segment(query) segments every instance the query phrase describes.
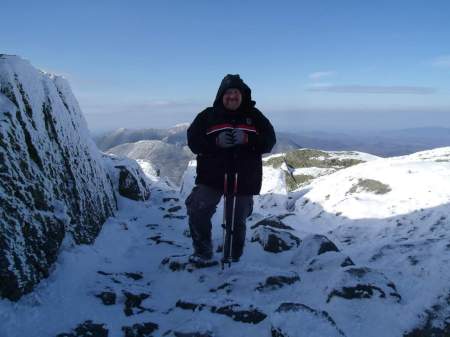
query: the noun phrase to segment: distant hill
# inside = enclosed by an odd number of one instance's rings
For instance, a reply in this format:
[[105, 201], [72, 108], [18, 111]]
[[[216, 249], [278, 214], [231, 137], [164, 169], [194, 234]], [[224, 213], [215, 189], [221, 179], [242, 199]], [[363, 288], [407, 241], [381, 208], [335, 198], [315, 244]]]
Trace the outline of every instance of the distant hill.
[[144, 129], [134, 129], [120, 128], [95, 137], [94, 138], [95, 141], [100, 150], [105, 151], [115, 146], [127, 143], [132, 143], [143, 140], [160, 140], [170, 144], [185, 145], [187, 144], [186, 135], [186, 131], [189, 125], [187, 122], [182, 124], [178, 124], [173, 127], [165, 129], [150, 128]]
[[172, 144], [159, 140], [143, 140], [133, 143], [125, 143], [112, 148], [107, 151], [108, 154], [114, 154], [120, 156], [125, 156], [132, 159], [141, 159], [149, 161], [157, 172], [158, 170], [160, 176], [169, 178], [171, 182], [178, 184], [183, 174], [187, 167], [189, 161], [194, 158], [194, 156], [187, 146]]

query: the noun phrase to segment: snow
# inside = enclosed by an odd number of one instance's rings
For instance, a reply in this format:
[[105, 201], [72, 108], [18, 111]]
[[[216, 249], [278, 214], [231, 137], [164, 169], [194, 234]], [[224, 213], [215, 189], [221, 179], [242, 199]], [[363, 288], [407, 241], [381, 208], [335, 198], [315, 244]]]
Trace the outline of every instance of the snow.
[[[218, 267], [188, 272], [173, 272], [159, 263], [166, 257], [177, 254], [189, 254], [191, 248], [190, 239], [185, 236], [186, 219], [163, 218], [167, 208], [183, 204], [182, 194], [170, 188], [154, 187], [150, 202], [135, 202], [119, 198], [119, 215], [107, 222], [93, 246], [76, 246], [67, 241], [50, 277], [42, 282], [35, 291], [16, 303], [0, 300], [1, 336], [51, 336], [68, 331], [89, 318], [98, 323], [105, 323], [111, 336], [122, 336], [121, 327], [149, 321], [159, 324], [156, 337], [169, 330], [213, 332], [215, 336], [259, 336], [268, 334], [272, 325], [299, 334], [307, 326], [311, 336], [340, 335], [340, 330], [347, 336], [400, 336], [418, 323], [417, 318], [450, 284], [450, 268], [444, 250], [448, 241], [448, 221], [438, 232], [446, 237], [447, 241], [435, 241], [432, 247], [424, 243], [428, 239], [437, 239], [439, 234], [427, 231], [436, 218], [448, 214], [450, 162], [436, 161], [450, 157], [450, 147], [408, 156], [378, 160], [345, 169], [318, 179], [297, 202], [295, 213], [282, 221], [295, 228], [298, 236], [308, 241], [307, 233], [326, 233], [338, 246], [342, 253], [331, 252], [320, 255], [318, 272], [306, 272], [310, 247], [301, 245], [299, 249], [304, 251], [301, 267], [290, 262], [295, 258], [296, 250], [275, 254], [263, 251], [258, 243], [248, 243], [242, 261], [223, 271]], [[394, 282], [401, 297], [390, 296], [371, 299], [347, 300], [330, 296], [330, 290], [359, 282], [373, 284], [386, 293], [390, 288], [386, 285]], [[257, 325], [237, 322], [226, 316], [212, 313], [207, 307], [238, 303], [245, 309], [252, 305], [271, 316]], [[379, 196], [364, 192], [344, 195], [354, 181], [361, 177], [379, 180], [390, 185], [393, 191]], [[255, 291], [267, 276], [298, 274], [301, 280], [297, 284], [271, 291]], [[154, 309], [128, 317], [124, 315], [125, 290], [134, 294], [147, 293], [152, 295], [143, 301], [142, 307]], [[269, 169], [264, 176], [267, 194], [257, 198], [262, 200], [272, 193], [287, 194], [283, 188], [276, 190], [280, 175]], [[414, 246], [396, 246], [397, 239], [415, 227], [407, 222], [428, 227], [418, 229], [421, 234], [405, 238]], [[105, 307], [95, 295], [105, 290], [117, 293], [117, 304]], [[183, 310], [174, 305], [180, 300], [208, 305], [202, 311]], [[343, 268], [327, 268], [340, 256], [351, 256], [356, 265]], [[285, 314], [275, 311], [284, 301], [301, 303], [300, 309]], [[186, 191], [190, 190], [195, 174], [195, 162], [191, 162], [183, 180]], [[248, 228], [268, 210], [256, 207]], [[215, 247], [221, 242], [221, 229], [216, 225], [213, 231]], [[149, 238], [158, 235], [167, 242], [173, 240], [178, 246], [162, 243], [157, 244]], [[404, 229], [389, 218], [407, 216]], [[354, 269], [369, 271], [354, 281], [350, 276]], [[285, 205], [276, 205], [270, 212], [282, 215], [286, 213]], [[125, 272], [142, 274], [142, 279], [134, 280], [125, 276]], [[416, 266], [406, 261], [413, 253], [420, 260]], [[427, 221], [420, 220], [430, 209], [438, 214], [431, 215]], [[313, 219], [320, 208], [328, 215]], [[320, 314], [325, 309], [337, 326], [332, 325], [326, 315]], [[221, 213], [220, 204], [214, 219], [217, 224]], [[348, 235], [354, 236], [351, 245], [344, 242]], [[373, 254], [384, 252], [386, 256], [374, 259]], [[166, 203], [163, 198], [177, 198]], [[98, 271], [112, 274], [102, 276]], [[230, 284], [221, 290], [220, 285]], [[184, 215], [182, 210], [175, 214]], [[301, 205], [308, 198], [308, 203]]]
[[[34, 291], [16, 302], [0, 299], [0, 337], [47, 337], [69, 332], [85, 320], [104, 324], [112, 337], [124, 336], [122, 327], [145, 322], [155, 322], [159, 327], [154, 336], [169, 335], [169, 331], [209, 333], [214, 336], [252, 337], [269, 336], [273, 329], [287, 331], [290, 336], [304, 336], [393, 337], [400, 336], [420, 324], [424, 313], [450, 294], [450, 220], [450, 146], [399, 157], [382, 158], [358, 152], [341, 151], [327, 152], [333, 157], [359, 159], [367, 162], [336, 171], [316, 168], [296, 168], [294, 173], [312, 175], [317, 179], [293, 192], [288, 192], [285, 181], [285, 170], [264, 165], [262, 195], [255, 198], [254, 212], [249, 219], [245, 252], [240, 262], [222, 270], [217, 266], [204, 269], [173, 271], [162, 261], [177, 254], [182, 261], [191, 251], [191, 240], [187, 235], [187, 221], [184, 200], [194, 186], [196, 163], [191, 160], [183, 176], [180, 191], [157, 175], [153, 161], [138, 160], [139, 165], [152, 183], [151, 199], [144, 202], [136, 202], [118, 196], [118, 213], [105, 223], [93, 245], [74, 245], [70, 236], [66, 237], [49, 277], [41, 281]], [[251, 242], [252, 234], [269, 234], [277, 230], [265, 231], [262, 227], [252, 228], [258, 221], [268, 217], [279, 219], [293, 230], [283, 228], [278, 238], [285, 239], [295, 235], [302, 239], [298, 247], [275, 253], [264, 251], [259, 242]], [[224, 314], [217, 313], [217, 308], [238, 306], [242, 309], [257, 309], [268, 316], [257, 324], [239, 322]], [[79, 111], [65, 80], [41, 74], [56, 84], [67, 100], [71, 112]], [[220, 202], [213, 220], [213, 240], [215, 248], [222, 242], [221, 220], [222, 207]], [[274, 289], [263, 288], [269, 278], [274, 276], [298, 277], [298, 281]], [[316, 234], [323, 234], [337, 246], [338, 252], [330, 250], [319, 254], [320, 246]], [[129, 308], [126, 315], [128, 293], [144, 296], [140, 307]], [[105, 291], [116, 293], [116, 304], [106, 305], [96, 296]], [[26, 86], [35, 95], [43, 95], [31, 76]], [[359, 298], [345, 299], [346, 288], [354, 288]], [[0, 113], [11, 108], [0, 94]], [[199, 305], [193, 310], [182, 309], [180, 301]], [[448, 308], [442, 305], [442, 321], [449, 315]], [[77, 136], [76, 129], [70, 137], [90, 137], [83, 133]], [[62, 207], [57, 207], [58, 216], [65, 216]], [[354, 265], [341, 265], [350, 258]], [[23, 61], [12, 60], [12, 66]], [[40, 97], [34, 97], [29, 101], [36, 102]]]

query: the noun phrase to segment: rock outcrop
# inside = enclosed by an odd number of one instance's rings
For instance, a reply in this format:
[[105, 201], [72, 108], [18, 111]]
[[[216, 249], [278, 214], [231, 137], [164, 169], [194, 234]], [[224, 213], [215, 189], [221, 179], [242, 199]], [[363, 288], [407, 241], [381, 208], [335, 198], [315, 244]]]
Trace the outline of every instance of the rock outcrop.
[[32, 289], [40, 280], [48, 276], [50, 267], [57, 257], [58, 251], [65, 236], [70, 233], [75, 243], [92, 243], [96, 237], [106, 219], [115, 213], [117, 205], [112, 183], [105, 167], [100, 153], [91, 139], [85, 120], [66, 80], [37, 70], [27, 62], [15, 56], [0, 55], [0, 278], [0, 296], [15, 300]]

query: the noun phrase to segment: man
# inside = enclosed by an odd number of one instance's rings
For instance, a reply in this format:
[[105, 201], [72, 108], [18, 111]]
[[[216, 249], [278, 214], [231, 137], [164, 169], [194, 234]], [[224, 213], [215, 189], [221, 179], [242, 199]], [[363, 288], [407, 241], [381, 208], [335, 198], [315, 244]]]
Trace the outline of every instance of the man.
[[[253, 195], [259, 194], [262, 181], [262, 165], [261, 154], [270, 152], [276, 141], [274, 130], [268, 119], [255, 107], [255, 103], [251, 98], [251, 90], [242, 80], [239, 75], [229, 75], [222, 80], [213, 105], [199, 113], [188, 129], [187, 134], [189, 147], [197, 156], [197, 170], [196, 185], [186, 200], [190, 231], [192, 236], [194, 252], [190, 258], [190, 262], [205, 262], [213, 257], [213, 249], [211, 239], [211, 219], [224, 191], [224, 176], [227, 172], [228, 182], [228, 192], [233, 191], [235, 173], [238, 172], [238, 186], [235, 213], [235, 223], [231, 251], [232, 261], [237, 262], [242, 254], [245, 240], [246, 224], [246, 218], [251, 214], [253, 206]], [[227, 221], [231, 220], [232, 198], [227, 198]]]

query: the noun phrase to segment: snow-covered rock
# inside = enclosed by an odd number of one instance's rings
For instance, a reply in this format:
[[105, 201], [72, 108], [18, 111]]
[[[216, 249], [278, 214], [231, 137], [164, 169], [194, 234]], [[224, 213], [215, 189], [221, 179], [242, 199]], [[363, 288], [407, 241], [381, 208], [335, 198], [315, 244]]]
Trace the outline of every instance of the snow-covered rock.
[[305, 336], [314, 337], [340, 337], [345, 336], [344, 332], [339, 328], [331, 316], [325, 311], [314, 309], [301, 303], [284, 302], [278, 307], [271, 319], [271, 337], [301, 337]]
[[251, 242], [258, 242], [262, 247], [265, 251], [273, 253], [278, 253], [292, 249], [298, 247], [301, 241], [299, 238], [287, 231], [274, 229], [268, 226], [260, 226], [255, 229], [251, 238]]
[[197, 164], [196, 160], [191, 160], [188, 164], [188, 165], [182, 177], [181, 181], [180, 194], [185, 198], [189, 195], [195, 185], [196, 173]]
[[[108, 167], [109, 173], [112, 178], [115, 189], [119, 194], [130, 199], [138, 201], [140, 200], [144, 201], [149, 199], [150, 195], [150, 187], [151, 181], [143, 171], [140, 164], [133, 160], [123, 157], [119, 157], [112, 155], [104, 154], [103, 156], [106, 166]], [[151, 167], [144, 162], [143, 164], [149, 174], [151, 174]]]
[[32, 290], [34, 285], [49, 275], [49, 268], [56, 259], [60, 245], [67, 233], [71, 234], [76, 243], [92, 243], [107, 218], [114, 214], [116, 203], [111, 181], [102, 163], [101, 155], [90, 137], [82, 112], [65, 79], [38, 71], [27, 62], [16, 56], [0, 55], [0, 229], [0, 297], [15, 299]]

